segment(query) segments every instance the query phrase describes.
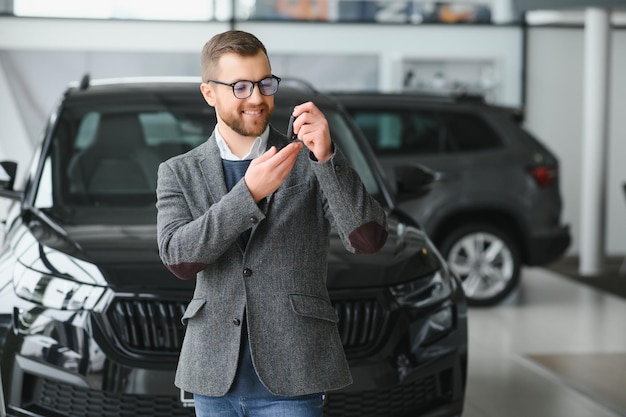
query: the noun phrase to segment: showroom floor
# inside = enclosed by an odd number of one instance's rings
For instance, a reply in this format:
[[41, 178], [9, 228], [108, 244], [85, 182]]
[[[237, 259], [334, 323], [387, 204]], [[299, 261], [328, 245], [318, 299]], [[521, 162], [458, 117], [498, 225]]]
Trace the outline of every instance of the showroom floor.
[[528, 268], [523, 271], [521, 291], [501, 305], [489, 308], [469, 308], [469, 372], [464, 417], [605, 417], [626, 416], [626, 299], [593, 288], [569, 279], [555, 272], [541, 268]]

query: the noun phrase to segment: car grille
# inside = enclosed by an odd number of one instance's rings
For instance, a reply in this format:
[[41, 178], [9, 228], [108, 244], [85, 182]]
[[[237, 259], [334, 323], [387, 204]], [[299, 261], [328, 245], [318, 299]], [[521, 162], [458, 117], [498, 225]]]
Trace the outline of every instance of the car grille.
[[373, 299], [367, 300], [349, 300], [332, 302], [339, 320], [338, 327], [343, 345], [346, 350], [365, 349], [374, 344], [380, 334], [387, 316], [387, 312], [377, 300]]
[[[107, 313], [107, 317], [111, 321], [113, 330], [125, 349], [139, 354], [162, 353], [178, 353], [180, 349], [184, 332], [184, 327], [181, 322], [186, 306], [186, 302], [178, 301], [168, 301], [125, 299], [115, 299]], [[348, 354], [352, 352], [366, 350], [376, 343], [381, 334], [388, 312], [377, 299], [367, 299], [363, 300], [345, 300], [333, 301], [333, 305], [339, 318], [338, 327], [344, 348]]]
[[178, 353], [180, 349], [184, 330], [181, 319], [186, 307], [186, 303], [174, 301], [140, 300], [125, 300], [117, 299], [108, 310], [108, 317], [112, 321], [114, 330], [125, 348], [134, 352], [143, 353], [157, 352], [164, 353]]

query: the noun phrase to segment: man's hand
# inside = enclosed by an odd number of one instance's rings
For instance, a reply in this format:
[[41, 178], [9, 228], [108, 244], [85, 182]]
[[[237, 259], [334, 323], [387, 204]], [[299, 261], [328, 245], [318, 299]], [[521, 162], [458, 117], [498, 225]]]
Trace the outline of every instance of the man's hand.
[[332, 155], [333, 150], [328, 123], [323, 113], [311, 102], [306, 102], [294, 108], [293, 114], [296, 118], [293, 125], [293, 129], [298, 137], [316, 157], [319, 162], [324, 162], [329, 159]]
[[257, 203], [278, 189], [290, 172], [294, 165], [299, 152], [302, 148], [302, 143], [298, 142], [293, 142], [278, 151], [273, 146], [262, 155], [257, 158], [253, 159], [244, 177], [245, 182], [255, 202]]

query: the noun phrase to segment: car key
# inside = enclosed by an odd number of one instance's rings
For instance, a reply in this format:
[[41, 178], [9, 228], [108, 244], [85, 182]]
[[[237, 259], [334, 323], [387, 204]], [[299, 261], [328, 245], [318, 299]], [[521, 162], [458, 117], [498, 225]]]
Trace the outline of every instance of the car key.
[[293, 128], [293, 124], [295, 120], [295, 118], [292, 113], [293, 113], [293, 107], [291, 110], [292, 112], [289, 119], [287, 131], [287, 138], [289, 142], [293, 142], [298, 140], [297, 134], [294, 133]]

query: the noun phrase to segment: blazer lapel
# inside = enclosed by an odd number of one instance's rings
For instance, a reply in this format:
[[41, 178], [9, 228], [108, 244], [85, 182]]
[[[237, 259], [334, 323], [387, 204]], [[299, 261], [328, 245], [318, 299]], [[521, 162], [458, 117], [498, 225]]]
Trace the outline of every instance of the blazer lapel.
[[211, 136], [203, 146], [202, 144], [202, 152], [204, 157], [201, 161], [200, 166], [207, 189], [207, 193], [211, 198], [213, 202], [217, 202], [228, 192], [226, 187], [221, 158], [217, 144], [214, 135]]
[[[201, 161], [200, 166], [206, 187], [207, 193], [213, 203], [219, 201], [228, 191], [225, 180], [220, 152], [215, 138], [213, 133], [206, 143], [202, 145], [202, 152], [204, 157]], [[245, 250], [245, 245], [241, 237], [235, 240], [242, 254]]]

